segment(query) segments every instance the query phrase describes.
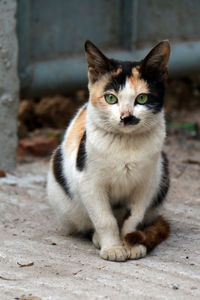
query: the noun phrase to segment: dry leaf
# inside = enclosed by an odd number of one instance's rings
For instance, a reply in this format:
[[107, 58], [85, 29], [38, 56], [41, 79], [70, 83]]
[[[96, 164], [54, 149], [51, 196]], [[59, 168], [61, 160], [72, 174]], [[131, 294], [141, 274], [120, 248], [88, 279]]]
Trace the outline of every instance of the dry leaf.
[[5, 280], [11, 281], [15, 281], [19, 279], [15, 279], [13, 278], [14, 279], [3, 277], [4, 276], [0, 276], [0, 279]]
[[2, 170], [0, 170], [0, 177], [6, 177], [6, 172]]
[[72, 275], [76, 275], [83, 270], [78, 270], [80, 271], [74, 272], [73, 271]]
[[16, 263], [21, 267], [29, 267], [34, 265], [34, 262], [33, 262], [26, 264], [22, 264], [18, 262]]
[[29, 297], [24, 297], [14, 298], [17, 300], [41, 300], [41, 298], [33, 296], [27, 296]]
[[97, 269], [102, 269], [106, 267], [106, 265], [102, 265], [102, 266], [97, 267]]
[[191, 159], [186, 159], [188, 160], [183, 160], [184, 163], [193, 164], [195, 164], [200, 165], [200, 161]]

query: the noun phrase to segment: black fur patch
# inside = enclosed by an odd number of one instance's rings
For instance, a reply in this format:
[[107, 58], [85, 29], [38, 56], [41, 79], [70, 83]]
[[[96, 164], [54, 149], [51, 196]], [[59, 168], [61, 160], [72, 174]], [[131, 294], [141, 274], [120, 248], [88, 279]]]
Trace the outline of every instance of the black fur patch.
[[124, 205], [121, 203], [116, 203], [112, 205], [112, 209], [115, 210], [116, 209], [120, 209], [124, 208]]
[[153, 199], [151, 206], [151, 208], [154, 208], [162, 203], [166, 196], [169, 189], [170, 182], [169, 177], [168, 160], [166, 155], [163, 151], [162, 153], [162, 165], [163, 163], [162, 170], [162, 175], [161, 179], [158, 193], [157, 193]]
[[60, 145], [56, 150], [55, 154], [53, 158], [53, 172], [56, 180], [61, 186], [67, 195], [71, 197], [71, 192], [70, 194], [69, 186], [67, 182], [67, 180], [64, 176], [62, 167], [63, 161], [62, 153], [61, 150]]
[[144, 228], [145, 227], [143, 222], [139, 222], [136, 227], [136, 230], [143, 230]]
[[161, 111], [163, 107], [165, 90], [164, 84], [161, 82], [152, 81], [148, 79], [147, 80], [148, 85], [150, 92], [150, 93], [148, 96], [148, 100], [146, 104], [145, 105], [148, 109], [153, 110], [151, 111], [155, 114]]
[[80, 143], [78, 153], [77, 155], [76, 166], [80, 172], [81, 171], [84, 169], [86, 161], [86, 151], [85, 147], [86, 139], [86, 132], [84, 132], [83, 136]]

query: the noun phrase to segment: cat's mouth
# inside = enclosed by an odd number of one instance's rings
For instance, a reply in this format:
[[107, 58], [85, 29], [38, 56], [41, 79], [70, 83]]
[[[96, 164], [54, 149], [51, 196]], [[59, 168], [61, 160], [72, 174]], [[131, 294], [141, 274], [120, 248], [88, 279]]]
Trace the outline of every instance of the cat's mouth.
[[121, 118], [120, 125], [122, 125], [123, 127], [127, 127], [133, 125], [137, 125], [140, 121], [140, 119], [136, 117], [131, 115], [131, 116], [126, 117], [122, 119]]

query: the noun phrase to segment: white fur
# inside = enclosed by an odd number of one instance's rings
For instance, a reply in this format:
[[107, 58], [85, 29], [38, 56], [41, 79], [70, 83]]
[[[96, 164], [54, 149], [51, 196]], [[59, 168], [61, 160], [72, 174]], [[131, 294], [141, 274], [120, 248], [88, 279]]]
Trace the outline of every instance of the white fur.
[[[163, 112], [154, 114], [141, 105], [134, 106], [134, 102], [137, 95], [142, 92], [148, 92], [139, 90], [135, 93], [131, 88], [128, 82], [119, 95], [119, 104], [115, 105], [108, 105], [108, 109], [106, 110], [100, 106], [94, 106], [89, 102], [87, 108], [86, 130], [87, 134], [86, 145], [87, 158], [86, 163], [86, 167], [80, 172], [76, 167], [76, 150], [69, 154], [63, 149], [71, 126], [67, 129], [64, 140], [62, 144], [62, 151], [64, 156], [63, 167], [64, 174], [70, 186], [70, 189], [73, 195], [73, 200], [68, 197], [56, 181], [51, 168], [49, 172], [47, 189], [49, 200], [55, 211], [58, 219], [61, 224], [66, 230], [67, 233], [78, 231], [84, 232], [93, 228], [96, 230], [95, 243], [100, 245], [101, 249], [100, 256], [106, 259], [119, 261], [126, 260], [129, 256], [137, 258], [146, 254], [145, 250], [140, 247], [131, 252], [122, 245], [119, 228], [111, 208], [112, 203], [124, 202], [131, 210], [131, 216], [125, 221], [121, 230], [122, 236], [134, 231], [138, 223], [142, 221], [153, 197], [158, 189], [161, 173], [161, 152], [165, 135], [165, 125]], [[127, 110], [131, 110], [135, 116], [142, 120], [139, 124], [123, 128], [119, 122], [121, 113]]]

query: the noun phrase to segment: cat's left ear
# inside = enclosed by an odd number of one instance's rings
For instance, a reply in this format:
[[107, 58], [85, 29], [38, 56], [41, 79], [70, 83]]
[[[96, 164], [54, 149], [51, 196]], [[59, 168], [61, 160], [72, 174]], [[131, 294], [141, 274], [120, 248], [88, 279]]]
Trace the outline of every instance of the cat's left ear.
[[88, 72], [89, 80], [93, 83], [99, 79], [100, 77], [101, 76], [110, 71], [112, 67], [111, 60], [106, 57], [93, 43], [87, 40], [85, 43], [85, 49], [86, 57], [88, 65]]
[[170, 53], [170, 45], [168, 40], [164, 40], [154, 47], [144, 59], [142, 62], [142, 72], [145, 77], [148, 78], [162, 82], [166, 80], [168, 75], [168, 64]]

